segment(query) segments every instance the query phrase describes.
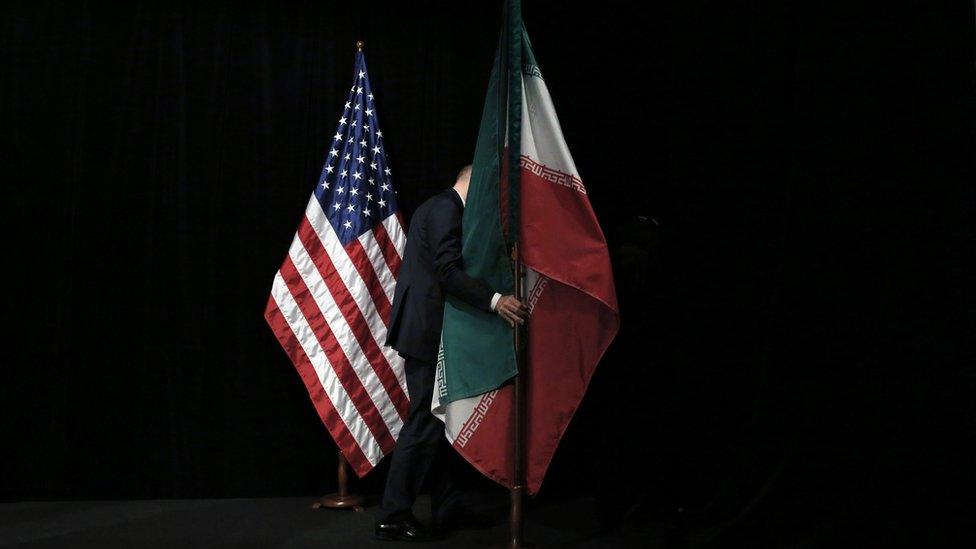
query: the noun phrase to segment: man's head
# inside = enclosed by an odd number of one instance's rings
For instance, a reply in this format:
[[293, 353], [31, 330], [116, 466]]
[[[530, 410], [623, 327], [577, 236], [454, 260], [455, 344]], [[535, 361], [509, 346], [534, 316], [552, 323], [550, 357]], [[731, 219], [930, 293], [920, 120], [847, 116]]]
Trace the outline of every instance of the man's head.
[[469, 164], [463, 167], [459, 172], [457, 176], [454, 188], [462, 198], [462, 200], [466, 200], [466, 197], [470, 181], [472, 170], [472, 165]]

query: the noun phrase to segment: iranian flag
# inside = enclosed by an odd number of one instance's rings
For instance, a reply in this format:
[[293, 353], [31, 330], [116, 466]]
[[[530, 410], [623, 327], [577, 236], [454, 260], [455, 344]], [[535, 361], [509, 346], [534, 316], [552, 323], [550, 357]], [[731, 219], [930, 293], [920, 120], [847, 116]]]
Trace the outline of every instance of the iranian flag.
[[[464, 270], [506, 294], [513, 293], [513, 275], [509, 249], [517, 242], [526, 270], [523, 293], [531, 314], [528, 323], [528, 362], [525, 368], [525, 481], [530, 494], [537, 493], [559, 442], [579, 404], [599, 360], [619, 329], [619, 313], [606, 241], [588, 199], [587, 192], [565, 142], [546, 83], [522, 25], [519, 2], [510, 0], [487, 92], [473, 164], [473, 173], [462, 221]], [[517, 375], [512, 328], [500, 318], [451, 299], [446, 303], [433, 412], [444, 421], [446, 436], [458, 452], [482, 473], [509, 488], [513, 487], [513, 377]]]

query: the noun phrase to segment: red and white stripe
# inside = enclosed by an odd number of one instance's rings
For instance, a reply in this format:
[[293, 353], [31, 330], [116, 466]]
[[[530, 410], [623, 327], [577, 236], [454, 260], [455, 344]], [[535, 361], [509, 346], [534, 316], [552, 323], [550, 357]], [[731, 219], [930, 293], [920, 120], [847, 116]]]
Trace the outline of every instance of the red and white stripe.
[[389, 314], [406, 238], [400, 218], [393, 214], [358, 238], [343, 246], [313, 193], [285, 261], [275, 276], [265, 315], [266, 319], [298, 371], [323, 422], [358, 475], [365, 475], [392, 449], [410, 408], [403, 361], [393, 349], [385, 346]]

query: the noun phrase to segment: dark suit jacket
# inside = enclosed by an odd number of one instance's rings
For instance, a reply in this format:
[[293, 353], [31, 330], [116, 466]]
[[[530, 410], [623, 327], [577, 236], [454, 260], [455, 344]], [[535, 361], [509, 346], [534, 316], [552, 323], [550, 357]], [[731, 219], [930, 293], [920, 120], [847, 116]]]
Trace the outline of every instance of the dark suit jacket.
[[441, 332], [445, 294], [460, 299], [474, 307], [488, 311], [494, 292], [485, 282], [471, 277], [462, 271], [461, 246], [461, 220], [463, 204], [456, 191], [448, 189], [424, 202], [415, 212], [411, 221], [388, 324], [388, 335], [386, 343], [401, 354], [431, 363], [436, 362]]

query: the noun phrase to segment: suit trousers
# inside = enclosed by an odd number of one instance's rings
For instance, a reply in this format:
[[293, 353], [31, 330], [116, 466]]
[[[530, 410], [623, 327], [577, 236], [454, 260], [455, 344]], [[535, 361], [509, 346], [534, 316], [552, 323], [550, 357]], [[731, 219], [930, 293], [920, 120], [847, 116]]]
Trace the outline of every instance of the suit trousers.
[[410, 357], [405, 357], [405, 371], [410, 401], [409, 414], [401, 429], [397, 442], [392, 454], [387, 480], [377, 518], [378, 522], [394, 522], [412, 515], [411, 509], [425, 482], [430, 482], [431, 508], [434, 520], [446, 519], [464, 507], [462, 494], [449, 470], [457, 467], [452, 462], [460, 459], [445, 438], [443, 423], [431, 414], [431, 405], [435, 382], [436, 365]]

